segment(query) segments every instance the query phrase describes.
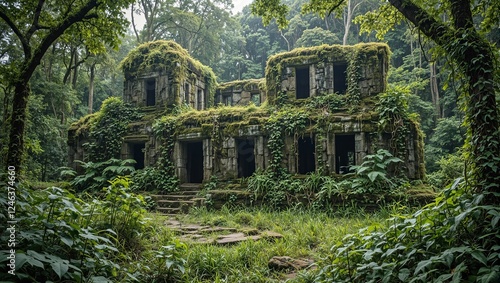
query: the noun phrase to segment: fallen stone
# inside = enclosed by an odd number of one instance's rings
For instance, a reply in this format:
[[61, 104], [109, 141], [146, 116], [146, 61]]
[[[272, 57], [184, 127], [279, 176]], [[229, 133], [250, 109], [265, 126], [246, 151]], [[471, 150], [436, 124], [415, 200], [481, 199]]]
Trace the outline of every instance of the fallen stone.
[[293, 269], [294, 270], [301, 270], [306, 268], [310, 266], [313, 262], [306, 260], [298, 259], [294, 259], [288, 256], [274, 256], [269, 260], [268, 265], [269, 269], [280, 271]]
[[266, 239], [269, 238], [273, 238], [278, 239], [283, 238], [283, 235], [279, 233], [271, 231], [265, 231], [261, 233], [262, 237]]

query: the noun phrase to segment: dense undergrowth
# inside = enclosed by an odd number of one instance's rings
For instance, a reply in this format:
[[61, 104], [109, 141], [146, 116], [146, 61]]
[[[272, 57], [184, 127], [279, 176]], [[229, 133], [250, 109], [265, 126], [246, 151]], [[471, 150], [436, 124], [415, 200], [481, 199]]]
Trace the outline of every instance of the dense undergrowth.
[[383, 229], [374, 225], [368, 227], [346, 237], [332, 248], [332, 253], [317, 278], [318, 282], [483, 282], [500, 282], [500, 231], [499, 227], [500, 207], [483, 204], [485, 195], [481, 194], [471, 194], [466, 185], [458, 180], [432, 203], [412, 214], [395, 215], [386, 222], [391, 225]]

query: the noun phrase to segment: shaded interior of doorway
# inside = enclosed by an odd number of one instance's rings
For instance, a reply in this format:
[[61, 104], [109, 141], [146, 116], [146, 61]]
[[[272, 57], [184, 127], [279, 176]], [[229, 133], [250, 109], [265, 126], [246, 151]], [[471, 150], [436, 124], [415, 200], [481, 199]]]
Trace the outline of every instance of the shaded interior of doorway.
[[136, 170], [143, 169], [145, 164], [144, 165], [145, 155], [144, 151], [145, 147], [145, 143], [130, 143], [129, 146], [129, 151], [131, 155], [132, 159], [134, 159], [136, 162], [134, 166]]
[[191, 142], [185, 144], [186, 159], [187, 163], [186, 165], [187, 175], [187, 182], [192, 183], [202, 183], [204, 175], [203, 172], [203, 145], [202, 140], [198, 142]]
[[302, 137], [298, 139], [298, 174], [305, 174], [316, 171], [315, 160], [315, 146], [314, 139], [310, 137]]
[[350, 172], [350, 166], [356, 165], [355, 154], [355, 135], [337, 135], [335, 138], [335, 144], [336, 166], [336, 174], [345, 174]]
[[238, 178], [247, 177], [251, 176], [255, 171], [255, 158], [254, 151], [255, 147], [253, 139], [236, 139], [238, 154], [237, 161], [238, 159]]

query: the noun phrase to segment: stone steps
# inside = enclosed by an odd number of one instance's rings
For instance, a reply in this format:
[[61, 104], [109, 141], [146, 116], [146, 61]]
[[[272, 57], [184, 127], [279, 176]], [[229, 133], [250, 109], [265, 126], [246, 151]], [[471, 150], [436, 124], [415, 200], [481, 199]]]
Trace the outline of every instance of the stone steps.
[[198, 197], [198, 193], [200, 192], [201, 188], [201, 184], [186, 183], [179, 186], [179, 191], [173, 192], [169, 194], [153, 195], [151, 196], [155, 201], [157, 205], [156, 210], [159, 212], [170, 215], [183, 213], [187, 213], [191, 207], [198, 206], [202, 206], [205, 199]]

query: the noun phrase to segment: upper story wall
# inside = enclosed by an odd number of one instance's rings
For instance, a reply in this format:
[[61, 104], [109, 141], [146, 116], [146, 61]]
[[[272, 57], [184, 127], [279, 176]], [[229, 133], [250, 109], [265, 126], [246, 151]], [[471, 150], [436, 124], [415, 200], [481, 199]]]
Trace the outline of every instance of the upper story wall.
[[138, 107], [154, 107], [161, 109], [185, 104], [200, 110], [213, 106], [216, 83], [215, 75], [212, 70], [191, 57], [185, 49], [175, 42], [161, 40], [143, 44], [133, 49], [121, 63], [125, 78], [123, 95], [124, 101]]
[[382, 43], [363, 43], [352, 46], [328, 45], [306, 48], [299, 48], [269, 57], [266, 69], [266, 86], [268, 94], [269, 103], [280, 106], [298, 100], [323, 94], [336, 93], [349, 96], [349, 101], [356, 103], [365, 97], [371, 96], [385, 91], [387, 82], [387, 73], [389, 65], [389, 47]]
[[220, 104], [228, 106], [244, 106], [248, 105], [252, 103], [257, 106], [264, 102], [266, 98], [265, 85], [265, 79], [250, 79], [246, 80], [241, 80], [224, 83], [220, 84], [217, 88], [215, 98], [215, 104], [218, 105]]

